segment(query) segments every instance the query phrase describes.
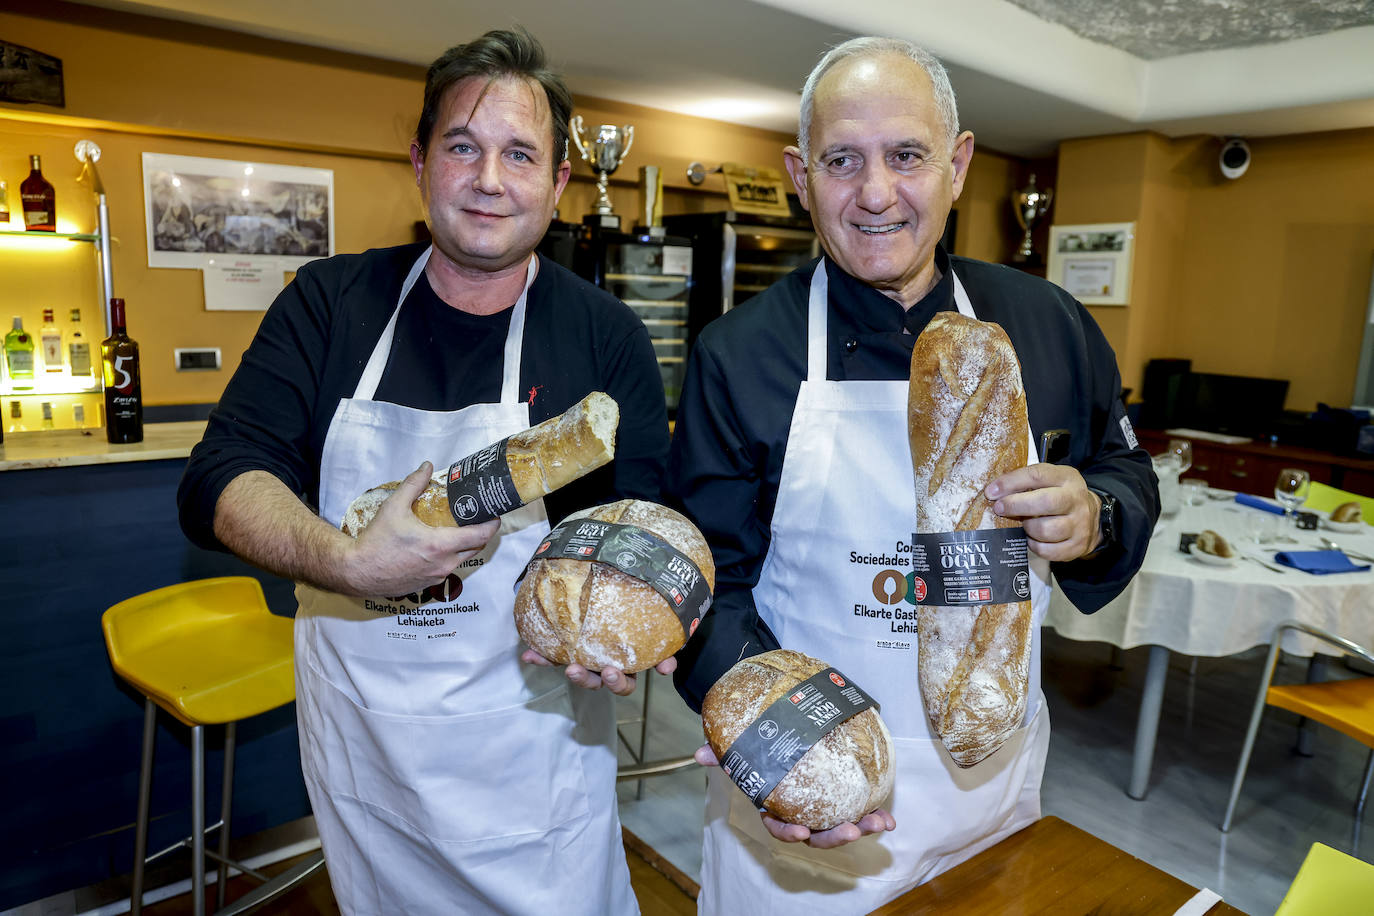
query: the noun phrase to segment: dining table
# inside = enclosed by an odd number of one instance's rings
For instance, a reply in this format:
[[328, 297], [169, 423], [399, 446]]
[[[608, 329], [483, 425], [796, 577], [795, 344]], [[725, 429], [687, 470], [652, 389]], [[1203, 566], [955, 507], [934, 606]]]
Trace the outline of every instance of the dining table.
[[[1147, 793], [1171, 651], [1189, 656], [1222, 657], [1269, 644], [1277, 624], [1292, 618], [1365, 643], [1374, 633], [1374, 574], [1366, 557], [1374, 557], [1374, 527], [1363, 523], [1333, 527], [1322, 515], [1315, 530], [1302, 529], [1271, 502], [1222, 490], [1201, 487], [1191, 500], [1186, 499], [1156, 525], [1140, 570], [1118, 597], [1093, 614], [1081, 613], [1055, 588], [1043, 625], [1072, 640], [1104, 642], [1121, 649], [1149, 646], [1146, 675], [1139, 708], [1127, 795], [1142, 800]], [[1341, 546], [1358, 570], [1317, 575], [1282, 564], [1278, 554], [1324, 550], [1323, 537]], [[1180, 549], [1184, 536], [1205, 531], [1220, 533], [1236, 555], [1228, 559]], [[1312, 637], [1289, 631], [1282, 648], [1292, 655], [1313, 659], [1308, 680], [1320, 679], [1322, 658]]]

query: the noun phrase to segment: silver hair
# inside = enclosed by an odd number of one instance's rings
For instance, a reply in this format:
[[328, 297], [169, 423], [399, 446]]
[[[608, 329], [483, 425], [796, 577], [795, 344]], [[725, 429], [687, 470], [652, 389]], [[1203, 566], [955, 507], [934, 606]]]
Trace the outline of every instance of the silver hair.
[[946, 70], [940, 61], [924, 48], [902, 39], [869, 36], [851, 39], [829, 50], [811, 71], [804, 85], [801, 104], [798, 143], [804, 163], [810, 164], [809, 137], [814, 106], [814, 93], [819, 82], [831, 69], [844, 60], [887, 53], [896, 53], [906, 57], [921, 67], [931, 81], [935, 103], [945, 129], [951, 151], [959, 132], [957, 107], [954, 93]]

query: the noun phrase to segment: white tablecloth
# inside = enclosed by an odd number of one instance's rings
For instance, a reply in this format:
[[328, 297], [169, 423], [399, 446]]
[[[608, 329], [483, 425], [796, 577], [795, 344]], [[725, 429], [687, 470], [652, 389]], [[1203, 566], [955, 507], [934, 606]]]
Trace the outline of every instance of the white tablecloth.
[[[1184, 506], [1175, 517], [1162, 519], [1139, 574], [1119, 597], [1091, 616], [1080, 613], [1056, 588], [1044, 623], [1062, 635], [1077, 640], [1106, 642], [1124, 648], [1153, 644], [1193, 656], [1223, 656], [1268, 643], [1278, 622], [1295, 618], [1365, 644], [1374, 643], [1374, 571], [1315, 575], [1292, 569], [1277, 574], [1247, 560], [1239, 560], [1232, 566], [1219, 568], [1179, 552], [1180, 533], [1212, 529], [1223, 535], [1240, 551], [1274, 565], [1275, 547], [1287, 550], [1319, 549], [1318, 537], [1324, 535], [1354, 551], [1374, 557], [1374, 527], [1365, 524], [1361, 533], [1348, 534], [1325, 530], [1303, 531], [1275, 515], [1279, 531], [1297, 539], [1300, 543], [1261, 546], [1247, 540], [1247, 518], [1263, 510], [1210, 499], [1201, 506]], [[1310, 638], [1289, 632], [1283, 649], [1298, 655], [1312, 655], [1315, 644]]]

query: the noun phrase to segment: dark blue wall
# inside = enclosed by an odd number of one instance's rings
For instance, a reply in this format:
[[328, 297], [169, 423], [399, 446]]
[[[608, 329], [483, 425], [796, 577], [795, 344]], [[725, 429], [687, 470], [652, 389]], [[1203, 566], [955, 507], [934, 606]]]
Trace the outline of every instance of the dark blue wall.
[[[261, 581], [273, 612], [294, 615], [292, 583], [261, 573], [229, 555], [199, 550], [183, 538], [176, 520], [175, 493], [184, 459], [47, 469], [0, 471], [0, 698], [0, 910], [73, 888], [82, 887], [131, 871], [142, 720], [142, 697], [113, 673], [103, 643], [99, 619], [106, 608], [133, 595], [185, 580], [224, 575], [253, 575]], [[239, 724], [232, 833], [243, 836], [308, 815], [309, 806], [300, 774], [294, 704]], [[189, 834], [189, 729], [160, 713], [148, 849], [156, 850]], [[207, 823], [217, 819], [222, 768], [222, 728], [207, 728]]]

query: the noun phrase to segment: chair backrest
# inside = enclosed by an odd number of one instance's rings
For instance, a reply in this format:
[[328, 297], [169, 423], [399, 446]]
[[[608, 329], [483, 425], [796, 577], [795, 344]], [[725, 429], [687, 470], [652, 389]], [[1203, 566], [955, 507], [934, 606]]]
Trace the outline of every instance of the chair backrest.
[[1276, 626], [1271, 638], [1271, 654], [1276, 655], [1285, 631], [1292, 630], [1303, 632], [1334, 647], [1339, 648], [1344, 652], [1361, 658], [1374, 665], [1374, 648], [1370, 648], [1324, 629], [1301, 621], [1290, 619], [1282, 622]]
[[1320, 843], [1314, 842], [1274, 916], [1331, 916], [1335, 914], [1355, 912], [1351, 905], [1356, 901], [1374, 901], [1374, 865], [1353, 857]]
[[1374, 497], [1364, 496], [1335, 488], [1313, 480], [1310, 485], [1308, 495], [1302, 506], [1305, 510], [1329, 513], [1332, 509], [1346, 502], [1358, 502], [1361, 506], [1363, 519], [1374, 524]]

